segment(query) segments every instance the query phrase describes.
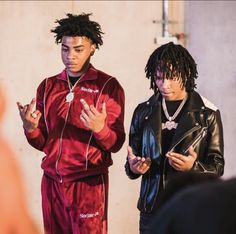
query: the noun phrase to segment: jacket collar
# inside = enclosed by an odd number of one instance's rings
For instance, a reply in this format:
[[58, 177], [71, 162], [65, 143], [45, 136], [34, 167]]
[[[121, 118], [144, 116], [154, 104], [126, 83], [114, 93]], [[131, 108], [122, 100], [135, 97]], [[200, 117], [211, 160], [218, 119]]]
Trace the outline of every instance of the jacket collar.
[[187, 110], [190, 112], [198, 112], [202, 110], [205, 106], [203, 101], [201, 97], [196, 91], [193, 91], [188, 94], [189, 95], [187, 103]]
[[189, 93], [189, 96], [186, 104], [186, 108], [184, 113], [182, 115], [181, 119], [173, 137], [170, 147], [171, 150], [178, 142], [179, 142], [190, 132], [197, 130], [197, 129], [201, 128], [201, 125], [200, 118], [196, 117], [196, 115], [192, 113], [194, 112], [199, 113], [203, 111], [205, 108], [204, 104], [200, 96], [197, 92], [194, 91]]
[[[94, 68], [92, 64], [91, 63], [87, 71], [81, 76], [81, 80], [80, 81], [94, 80], [98, 78], [98, 73], [97, 69]], [[57, 80], [58, 79], [62, 80], [67, 81], [67, 76], [66, 69], [65, 69], [57, 76]]]
[[[202, 111], [205, 107], [200, 95], [195, 91], [188, 93], [188, 98], [185, 111], [182, 116], [181, 120], [178, 127], [177, 128], [171, 143], [170, 147], [172, 147], [188, 132], [196, 128], [196, 126], [200, 126], [200, 124], [195, 118], [191, 117], [190, 112], [198, 112]], [[150, 97], [150, 99], [146, 102], [149, 102], [149, 105], [152, 109], [153, 110], [149, 118], [149, 122], [150, 126], [153, 130], [158, 140], [157, 141], [159, 144], [159, 148], [161, 149], [160, 145], [161, 139], [161, 117], [160, 119], [161, 113], [161, 97], [159, 92]]]

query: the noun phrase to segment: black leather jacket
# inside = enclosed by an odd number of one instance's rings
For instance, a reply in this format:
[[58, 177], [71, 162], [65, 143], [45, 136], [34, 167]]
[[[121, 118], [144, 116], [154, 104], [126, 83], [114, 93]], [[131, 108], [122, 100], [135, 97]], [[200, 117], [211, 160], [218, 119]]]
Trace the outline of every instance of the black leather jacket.
[[[186, 106], [172, 140], [169, 151], [172, 151], [186, 155], [189, 148], [192, 144], [198, 156], [192, 170], [202, 173], [212, 173], [219, 176], [223, 175], [224, 167], [224, 160], [223, 153], [224, 149], [222, 124], [219, 110], [217, 110], [215, 106], [206, 99], [200, 96], [197, 92], [194, 91], [189, 94]], [[167, 182], [168, 172], [166, 168], [169, 160], [164, 159], [163, 167], [161, 170], [161, 156], [162, 152], [161, 141], [161, 104], [159, 96], [160, 94], [158, 93], [152, 96], [148, 101], [138, 105], [134, 112], [130, 129], [129, 140], [129, 144], [132, 148], [135, 155], [151, 158], [152, 162], [150, 169], [142, 176], [140, 195], [138, 205], [139, 210], [145, 212], [151, 212], [156, 203], [156, 199], [159, 191], [160, 181], [162, 177], [163, 188]], [[125, 166], [127, 175], [132, 179], [137, 179], [140, 175], [134, 174], [130, 169], [128, 161], [127, 161]]]

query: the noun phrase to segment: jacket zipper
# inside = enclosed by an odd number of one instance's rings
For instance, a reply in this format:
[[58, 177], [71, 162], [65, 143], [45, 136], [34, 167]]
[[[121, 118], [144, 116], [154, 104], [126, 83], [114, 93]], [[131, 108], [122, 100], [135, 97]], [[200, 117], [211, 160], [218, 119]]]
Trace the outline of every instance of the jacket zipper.
[[[58, 170], [58, 163], [60, 159], [62, 150], [62, 137], [67, 123], [70, 107], [72, 102], [69, 102], [69, 104], [68, 111], [66, 116], [64, 125], [61, 133], [60, 140], [60, 144], [58, 156], [56, 161], [56, 165], [55, 166], [56, 172], [60, 178], [60, 183], [64, 182], [63, 181], [63, 179]], [[93, 134], [93, 132], [92, 131], [89, 139], [87, 148], [86, 153], [86, 165], [85, 167], [87, 171], [88, 163], [88, 153], [90, 144]], [[102, 88], [98, 98], [96, 102], [96, 109], [97, 107], [98, 101], [101, 95], [103, 90], [108, 82], [112, 79], [114, 78], [112, 77], [110, 77], [105, 83]]]
[[[67, 122], [68, 118], [71, 105], [71, 104], [73, 100], [70, 103], [69, 101], [69, 105], [65, 120], [64, 125], [60, 136], [59, 145], [60, 143], [59, 148], [58, 156], [56, 161], [55, 168], [57, 174], [60, 178], [60, 181], [58, 182], [62, 183], [63, 181], [63, 179], [58, 169], [58, 164], [61, 156], [62, 148], [62, 139], [64, 132]], [[80, 82], [81, 78], [84, 75], [82, 75], [78, 81], [78, 83]]]
[[193, 146], [194, 149], [195, 147], [204, 134], [205, 132], [205, 130], [204, 127], [196, 139], [187, 147], [186, 148], [184, 151], [184, 154], [187, 153], [189, 147], [192, 146]]
[[58, 170], [58, 163], [60, 159], [62, 150], [62, 139], [66, 124], [67, 124], [68, 116], [69, 116], [69, 112], [71, 104], [71, 102], [69, 102], [68, 112], [67, 113], [64, 124], [60, 137], [59, 144], [60, 144], [59, 146], [59, 150], [58, 155], [55, 166], [56, 172], [60, 178], [60, 183], [64, 182], [63, 181], [63, 179]]
[[[150, 173], [150, 169], [149, 172], [148, 182], [147, 182], [148, 184], [147, 188], [144, 198], [144, 209], [147, 213], [147, 204], [146, 206], [147, 202], [148, 190], [149, 192], [151, 178]], [[154, 200], [151, 207], [151, 211], [153, 209], [156, 199], [159, 189], [160, 185], [160, 181], [158, 184], [157, 191], [156, 196], [155, 194]], [[147, 155], [150, 155], [150, 152], [148, 152]], [[148, 149], [150, 148], [149, 146]]]
[[[169, 151], [171, 151], [185, 138], [191, 133], [201, 128], [202, 127], [198, 124], [189, 131], [175, 144]], [[164, 163], [163, 170], [163, 177], [162, 175], [163, 181], [162, 181], [163, 183], [163, 187], [165, 190], [165, 178], [166, 162], [167, 158], [165, 157], [164, 161], [163, 165]], [[195, 143], [196, 145], [196, 141], [194, 141]], [[198, 136], [197, 139], [198, 141]]]
[[[194, 141], [191, 145], [193, 146], [193, 149], [195, 147], [198, 142], [203, 136], [205, 133], [205, 128], [203, 128], [201, 133], [199, 135]], [[200, 165], [205, 173], [207, 171], [204, 167], [200, 162], [199, 162], [198, 161], [198, 165]], [[183, 152], [186, 153], [188, 149], [189, 148], [185, 148], [187, 149]], [[211, 173], [209, 170], [208, 173]]]

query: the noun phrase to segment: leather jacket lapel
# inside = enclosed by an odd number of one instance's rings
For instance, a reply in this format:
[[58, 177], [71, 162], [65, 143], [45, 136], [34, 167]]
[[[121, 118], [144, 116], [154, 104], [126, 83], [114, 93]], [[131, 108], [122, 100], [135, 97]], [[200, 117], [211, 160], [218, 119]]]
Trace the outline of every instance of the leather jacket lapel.
[[193, 131], [198, 129], [199, 124], [195, 117], [194, 118], [195, 114], [196, 113], [192, 112], [185, 111], [182, 115], [180, 123], [179, 123], [174, 135], [173, 138], [172, 142], [170, 146], [170, 150], [177, 144], [183, 140], [190, 132], [194, 132]]
[[[170, 150], [178, 144], [188, 135], [192, 132], [200, 128], [201, 124], [199, 115], [204, 105], [199, 95], [194, 91], [191, 93], [189, 93], [188, 101], [187, 101], [185, 110], [181, 117], [181, 119], [175, 133], [171, 143]], [[194, 99], [194, 104], [193, 102]]]

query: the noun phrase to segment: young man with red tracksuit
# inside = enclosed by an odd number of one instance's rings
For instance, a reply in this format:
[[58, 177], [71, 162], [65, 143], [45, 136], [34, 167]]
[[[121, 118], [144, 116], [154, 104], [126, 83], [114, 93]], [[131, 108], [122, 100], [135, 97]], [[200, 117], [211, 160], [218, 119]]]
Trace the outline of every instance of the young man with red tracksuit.
[[124, 124], [124, 90], [115, 78], [98, 70], [91, 65], [90, 60], [96, 49], [103, 44], [101, 28], [99, 24], [89, 19], [90, 14], [73, 15], [68, 13], [66, 18], [57, 20], [58, 26], [51, 31], [56, 34], [56, 42], [61, 44], [61, 55], [65, 68], [60, 74], [44, 79], [37, 89], [37, 98], [32, 100], [27, 106], [17, 102], [25, 133], [29, 143], [35, 148], [45, 153], [41, 166], [44, 171], [41, 190], [42, 194], [42, 203], [45, 234], [107, 234], [107, 210], [108, 188], [108, 167], [112, 165], [111, 152], [117, 152], [123, 145], [125, 139]]

